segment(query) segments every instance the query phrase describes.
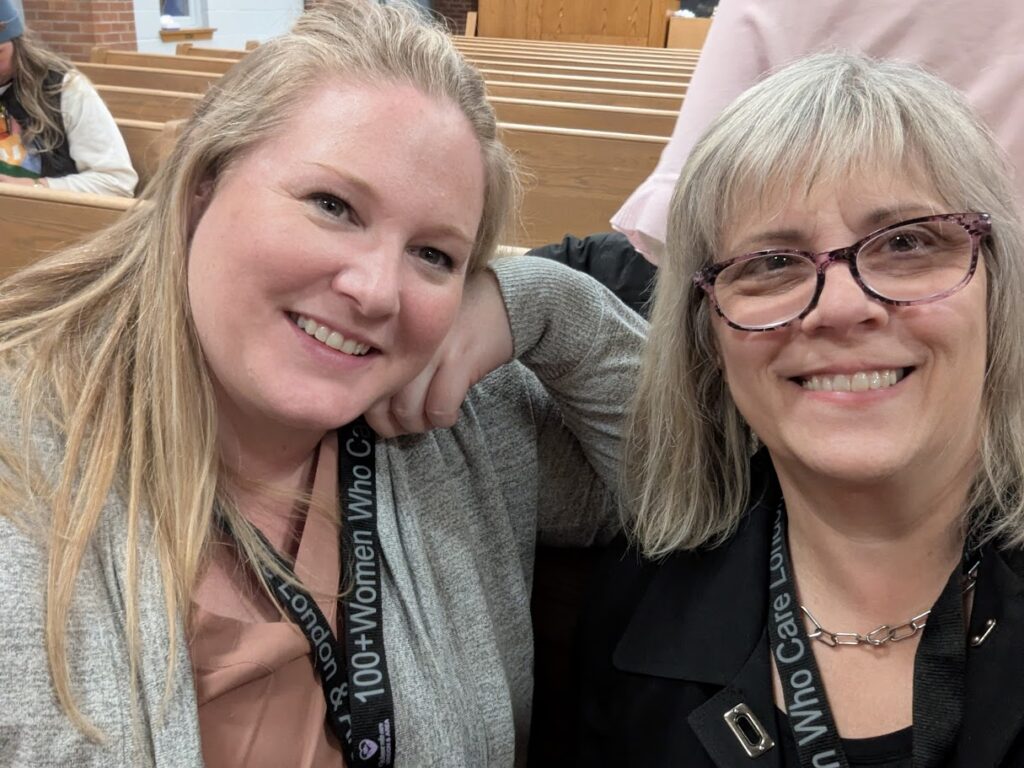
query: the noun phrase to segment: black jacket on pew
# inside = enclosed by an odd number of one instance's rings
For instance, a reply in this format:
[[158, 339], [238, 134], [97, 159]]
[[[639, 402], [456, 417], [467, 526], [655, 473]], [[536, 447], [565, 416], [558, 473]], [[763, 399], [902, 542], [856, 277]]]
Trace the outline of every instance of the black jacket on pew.
[[632, 247], [625, 235], [617, 232], [607, 232], [590, 235], [581, 239], [568, 234], [561, 242], [543, 246], [530, 250], [527, 254], [554, 260], [590, 275], [607, 287], [629, 307], [646, 318], [657, 269]]
[[[722, 716], [741, 702], [748, 705], [777, 746], [779, 742], [771, 684], [767, 623], [769, 542], [780, 491], [765, 453], [754, 458], [752, 506], [736, 534], [721, 547], [697, 553], [679, 552], [656, 564], [642, 559], [622, 543], [607, 559], [581, 623], [578, 680], [577, 766], [783, 768], [779, 746], [750, 759]], [[977, 636], [989, 618], [998, 622], [980, 647], [967, 646], [966, 697], [960, 735], [949, 768], [1024, 767], [1024, 554], [988, 546], [980, 567], [968, 636]]]

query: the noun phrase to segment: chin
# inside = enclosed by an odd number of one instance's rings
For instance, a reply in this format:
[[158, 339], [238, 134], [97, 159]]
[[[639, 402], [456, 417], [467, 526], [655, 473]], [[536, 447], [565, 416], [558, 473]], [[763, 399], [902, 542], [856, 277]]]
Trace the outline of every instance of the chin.
[[827, 478], [838, 483], [856, 485], [871, 485], [886, 481], [898, 475], [910, 466], [912, 458], [902, 451], [892, 451], [891, 447], [851, 439], [838, 448], [835, 443], [827, 444], [809, 453], [802, 451], [788, 452], [785, 463], [793, 462], [799, 474], [807, 473], [820, 478]]

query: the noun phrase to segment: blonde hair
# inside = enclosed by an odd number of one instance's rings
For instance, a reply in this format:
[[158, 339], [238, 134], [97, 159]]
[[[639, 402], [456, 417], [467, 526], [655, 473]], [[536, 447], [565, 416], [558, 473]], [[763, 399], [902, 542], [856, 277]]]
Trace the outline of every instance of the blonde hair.
[[[23, 137], [26, 146], [36, 141], [37, 151], [41, 153], [52, 151], [64, 141], [66, 135], [62, 129], [61, 104], [60, 95], [63, 89], [65, 76], [69, 71], [75, 76], [80, 76], [70, 63], [41, 44], [27, 28], [21, 36], [13, 39], [12, 67], [14, 74], [14, 87], [19, 102], [30, 118]], [[56, 73], [59, 77], [53, 85], [46, 85], [44, 81], [50, 73]]]
[[[326, 0], [299, 18], [291, 32], [259, 46], [226, 74], [202, 101], [163, 168], [139, 202], [119, 222], [90, 241], [46, 259], [0, 283], [0, 362], [21, 408], [25, 448], [30, 430], [53, 427], [65, 445], [64, 458], [56, 477], [35, 458], [34, 467], [21, 460], [18, 442], [4, 435], [0, 456], [14, 477], [0, 492], [5, 509], [49, 509], [45, 632], [49, 665], [57, 698], [72, 721], [91, 738], [102, 737], [76, 706], [69, 677], [66, 628], [76, 575], [110, 493], [124, 499], [128, 540], [126, 591], [128, 639], [133, 682], [138, 663], [138, 550], [156, 547], [170, 626], [186, 613], [210, 539], [216, 504], [238, 533], [248, 528], [233, 506], [218, 452], [216, 406], [187, 301], [186, 270], [190, 216], [201, 185], [212, 182], [230, 165], [301, 112], [303, 101], [317, 84], [338, 76], [356, 83], [408, 83], [430, 95], [459, 105], [479, 140], [485, 167], [485, 200], [470, 269], [484, 267], [514, 207], [517, 186], [514, 164], [496, 137], [496, 123], [479, 74], [461, 57], [444, 31], [425, 20], [414, 6], [372, 4], [363, 0]], [[272, 563], [254, 536], [241, 541], [243, 553], [259, 565]], [[177, 639], [172, 632], [169, 677]]]
[[1024, 235], [1004, 153], [961, 96], [951, 86], [913, 66], [842, 53], [818, 54], [790, 65], [746, 91], [711, 126], [685, 163], [671, 202], [666, 259], [661, 264], [639, 389], [633, 407], [625, 461], [633, 514], [627, 523], [649, 556], [719, 544], [734, 531], [750, 500], [749, 460], [756, 438], [735, 406], [718, 363], [708, 303], [690, 279], [699, 268], [715, 260], [727, 227], [751, 201], [778, 199], [779, 193], [820, 184], [840, 184], [852, 174], [891, 169], [923, 175], [952, 211], [983, 211], [992, 215], [993, 235], [983, 249], [989, 275], [987, 367], [983, 397], [983, 432], [979, 470], [972, 487], [973, 525], [980, 534], [1024, 544], [1024, 403], [1020, 382], [1024, 377], [1024, 272]]

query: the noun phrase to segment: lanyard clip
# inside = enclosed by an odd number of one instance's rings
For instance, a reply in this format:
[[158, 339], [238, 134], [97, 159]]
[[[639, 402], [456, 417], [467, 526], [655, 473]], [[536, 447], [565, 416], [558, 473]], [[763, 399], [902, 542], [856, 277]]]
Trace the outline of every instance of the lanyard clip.
[[747, 756], [751, 758], [758, 757], [774, 747], [774, 742], [747, 704], [741, 703], [723, 714], [723, 718], [728, 726], [743, 748]]

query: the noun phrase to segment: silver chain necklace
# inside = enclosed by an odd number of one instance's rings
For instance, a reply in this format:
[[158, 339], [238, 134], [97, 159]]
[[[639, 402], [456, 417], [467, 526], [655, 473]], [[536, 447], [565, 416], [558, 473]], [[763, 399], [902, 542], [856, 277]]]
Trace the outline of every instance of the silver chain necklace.
[[[854, 632], [832, 632], [825, 629], [804, 605], [800, 605], [801, 610], [813, 627], [813, 631], [808, 631], [808, 637], [819, 641], [830, 647], [864, 645], [878, 647], [890, 642], [898, 642], [911, 638], [925, 628], [931, 609], [923, 612], [898, 625], [892, 626], [885, 624], [879, 626], [865, 634]], [[965, 575], [962, 592], [965, 596], [973, 590], [976, 584], [980, 560], [975, 562]]]

